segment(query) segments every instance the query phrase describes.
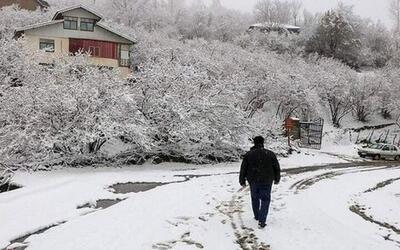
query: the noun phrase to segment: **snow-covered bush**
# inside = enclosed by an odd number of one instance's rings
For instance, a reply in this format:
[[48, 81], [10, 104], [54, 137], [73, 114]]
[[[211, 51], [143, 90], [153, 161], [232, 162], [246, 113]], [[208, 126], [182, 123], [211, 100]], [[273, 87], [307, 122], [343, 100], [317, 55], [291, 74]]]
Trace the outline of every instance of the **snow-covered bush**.
[[244, 34], [240, 36], [235, 39], [235, 43], [243, 48], [250, 50], [255, 50], [259, 49], [269, 51], [273, 51], [280, 54], [289, 54], [293, 56], [297, 56], [302, 54], [304, 50], [305, 41], [301, 35], [289, 33], [283, 34], [276, 32], [268, 32], [252, 31], [252, 32]]
[[[96, 147], [88, 147], [99, 140], [122, 136], [129, 139], [134, 144], [145, 147], [147, 143], [145, 120], [138, 110], [135, 99], [135, 94], [119, 76], [116, 72], [92, 66], [87, 63], [85, 55], [78, 55], [74, 57], [66, 56], [54, 58], [51, 64], [44, 66], [37, 64], [33, 58], [28, 56], [22, 47], [20, 52], [25, 56], [25, 68], [17, 77], [19, 85], [12, 85], [7, 81], [3, 81], [0, 100], [0, 155], [4, 161], [16, 163], [23, 162], [27, 160], [34, 161], [39, 159], [43, 160], [56, 157], [67, 157], [82, 154], [96, 153]], [[19, 67], [6, 67], [10, 72], [6, 74], [14, 74], [20, 71]], [[17, 53], [13, 50], [15, 43], [10, 41], [9, 50], [5, 49], [5, 53]], [[32, 56], [40, 57], [40, 53]]]

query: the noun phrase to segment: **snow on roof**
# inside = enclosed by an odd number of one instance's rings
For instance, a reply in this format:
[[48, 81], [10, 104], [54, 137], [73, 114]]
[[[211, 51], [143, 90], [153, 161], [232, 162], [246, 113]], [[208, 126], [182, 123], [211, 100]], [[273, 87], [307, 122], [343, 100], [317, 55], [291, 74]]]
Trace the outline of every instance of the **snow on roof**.
[[35, 24], [22, 27], [16, 29], [16, 32], [19, 32], [28, 30], [37, 28], [51, 25], [63, 22], [63, 20], [53, 20], [55, 21], [44, 22]]
[[104, 24], [104, 23], [99, 22], [97, 23], [96, 24], [96, 25], [102, 28], [119, 36], [123, 38], [128, 40], [133, 43], [137, 43], [138, 42], [134, 39], [128, 36], [127, 36], [120, 32]]
[[257, 23], [250, 26], [251, 27], [257, 27], [264, 28], [262, 27], [269, 28], [284, 28], [290, 30], [298, 30], [301, 28], [298, 26], [290, 25], [286, 24], [274, 23], [264, 22], [266, 23]]
[[[51, 25], [63, 22], [65, 20], [52, 20], [54, 21], [45, 22], [31, 25], [19, 28], [16, 29], [16, 32], [20, 32], [28, 30], [37, 28]], [[97, 26], [98, 26], [125, 39], [133, 43], [137, 43], [138, 42], [134, 39], [117, 31], [114, 29], [100, 22], [96, 23], [96, 25]]]
[[284, 24], [286, 25], [283, 25], [284, 28], [289, 29], [300, 29], [300, 27], [298, 26], [290, 25]]
[[77, 5], [76, 5], [65, 8], [57, 11], [54, 15], [52, 19], [53, 20], [55, 20], [59, 14], [66, 12], [71, 10], [78, 9], [80, 8], [85, 10], [100, 18], [101, 19], [103, 19], [103, 16], [94, 10], [88, 7], [81, 4]]

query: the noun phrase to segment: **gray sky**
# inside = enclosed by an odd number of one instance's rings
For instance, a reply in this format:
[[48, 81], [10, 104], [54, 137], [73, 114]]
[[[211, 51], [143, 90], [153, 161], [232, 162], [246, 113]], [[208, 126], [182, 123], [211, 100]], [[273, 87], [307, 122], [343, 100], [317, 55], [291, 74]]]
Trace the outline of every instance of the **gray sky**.
[[[389, 27], [393, 26], [388, 15], [387, 7], [388, 5], [388, 0], [342, 0], [343, 3], [347, 4], [354, 5], [354, 9], [357, 14], [363, 17], [370, 18], [376, 21], [379, 20], [383, 23]], [[338, 0], [302, 0], [304, 7], [313, 13], [318, 12], [323, 12], [337, 5]], [[257, 0], [221, 0], [222, 4], [227, 7], [249, 12], [252, 11], [253, 7]]]

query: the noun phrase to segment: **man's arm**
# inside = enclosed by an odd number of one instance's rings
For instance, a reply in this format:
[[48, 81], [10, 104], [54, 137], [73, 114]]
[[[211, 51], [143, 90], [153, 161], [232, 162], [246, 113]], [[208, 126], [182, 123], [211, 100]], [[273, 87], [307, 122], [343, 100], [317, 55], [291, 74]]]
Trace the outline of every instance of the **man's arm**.
[[244, 186], [246, 183], [247, 168], [248, 166], [247, 159], [247, 155], [245, 155], [242, 162], [240, 171], [239, 182], [241, 186]]
[[272, 164], [274, 171], [275, 176], [274, 177], [275, 184], [278, 184], [280, 181], [281, 175], [280, 173], [281, 171], [279, 162], [275, 154], [276, 153], [271, 152], [272, 162]]

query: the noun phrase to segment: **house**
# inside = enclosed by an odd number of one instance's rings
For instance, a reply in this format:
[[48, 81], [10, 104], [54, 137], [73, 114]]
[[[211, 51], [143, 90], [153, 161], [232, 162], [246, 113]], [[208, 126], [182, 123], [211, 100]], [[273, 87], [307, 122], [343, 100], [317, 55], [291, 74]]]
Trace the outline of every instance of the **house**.
[[89, 59], [91, 64], [113, 68], [119, 68], [123, 75], [127, 75], [131, 72], [130, 67], [131, 56], [130, 51], [132, 46], [136, 43], [135, 40], [109, 27], [102, 22], [103, 18], [100, 14], [90, 8], [79, 5], [60, 10], [55, 13], [51, 21], [32, 25], [17, 29], [15, 34], [17, 38], [24, 37], [32, 50], [43, 50], [49, 53], [56, 54], [68, 54], [73, 55], [79, 52], [88, 53], [91, 55]]
[[49, 5], [46, 1], [42, 0], [0, 0], [0, 8], [7, 7], [5, 6], [17, 5], [19, 8], [32, 11], [39, 9], [44, 10], [48, 8], [50, 6]]
[[274, 31], [280, 33], [280, 34], [287, 33], [293, 33], [297, 34], [300, 33], [301, 28], [297, 26], [284, 24], [274, 23], [256, 23], [258, 24], [254, 24], [249, 27], [249, 31], [257, 31], [269, 33]]

